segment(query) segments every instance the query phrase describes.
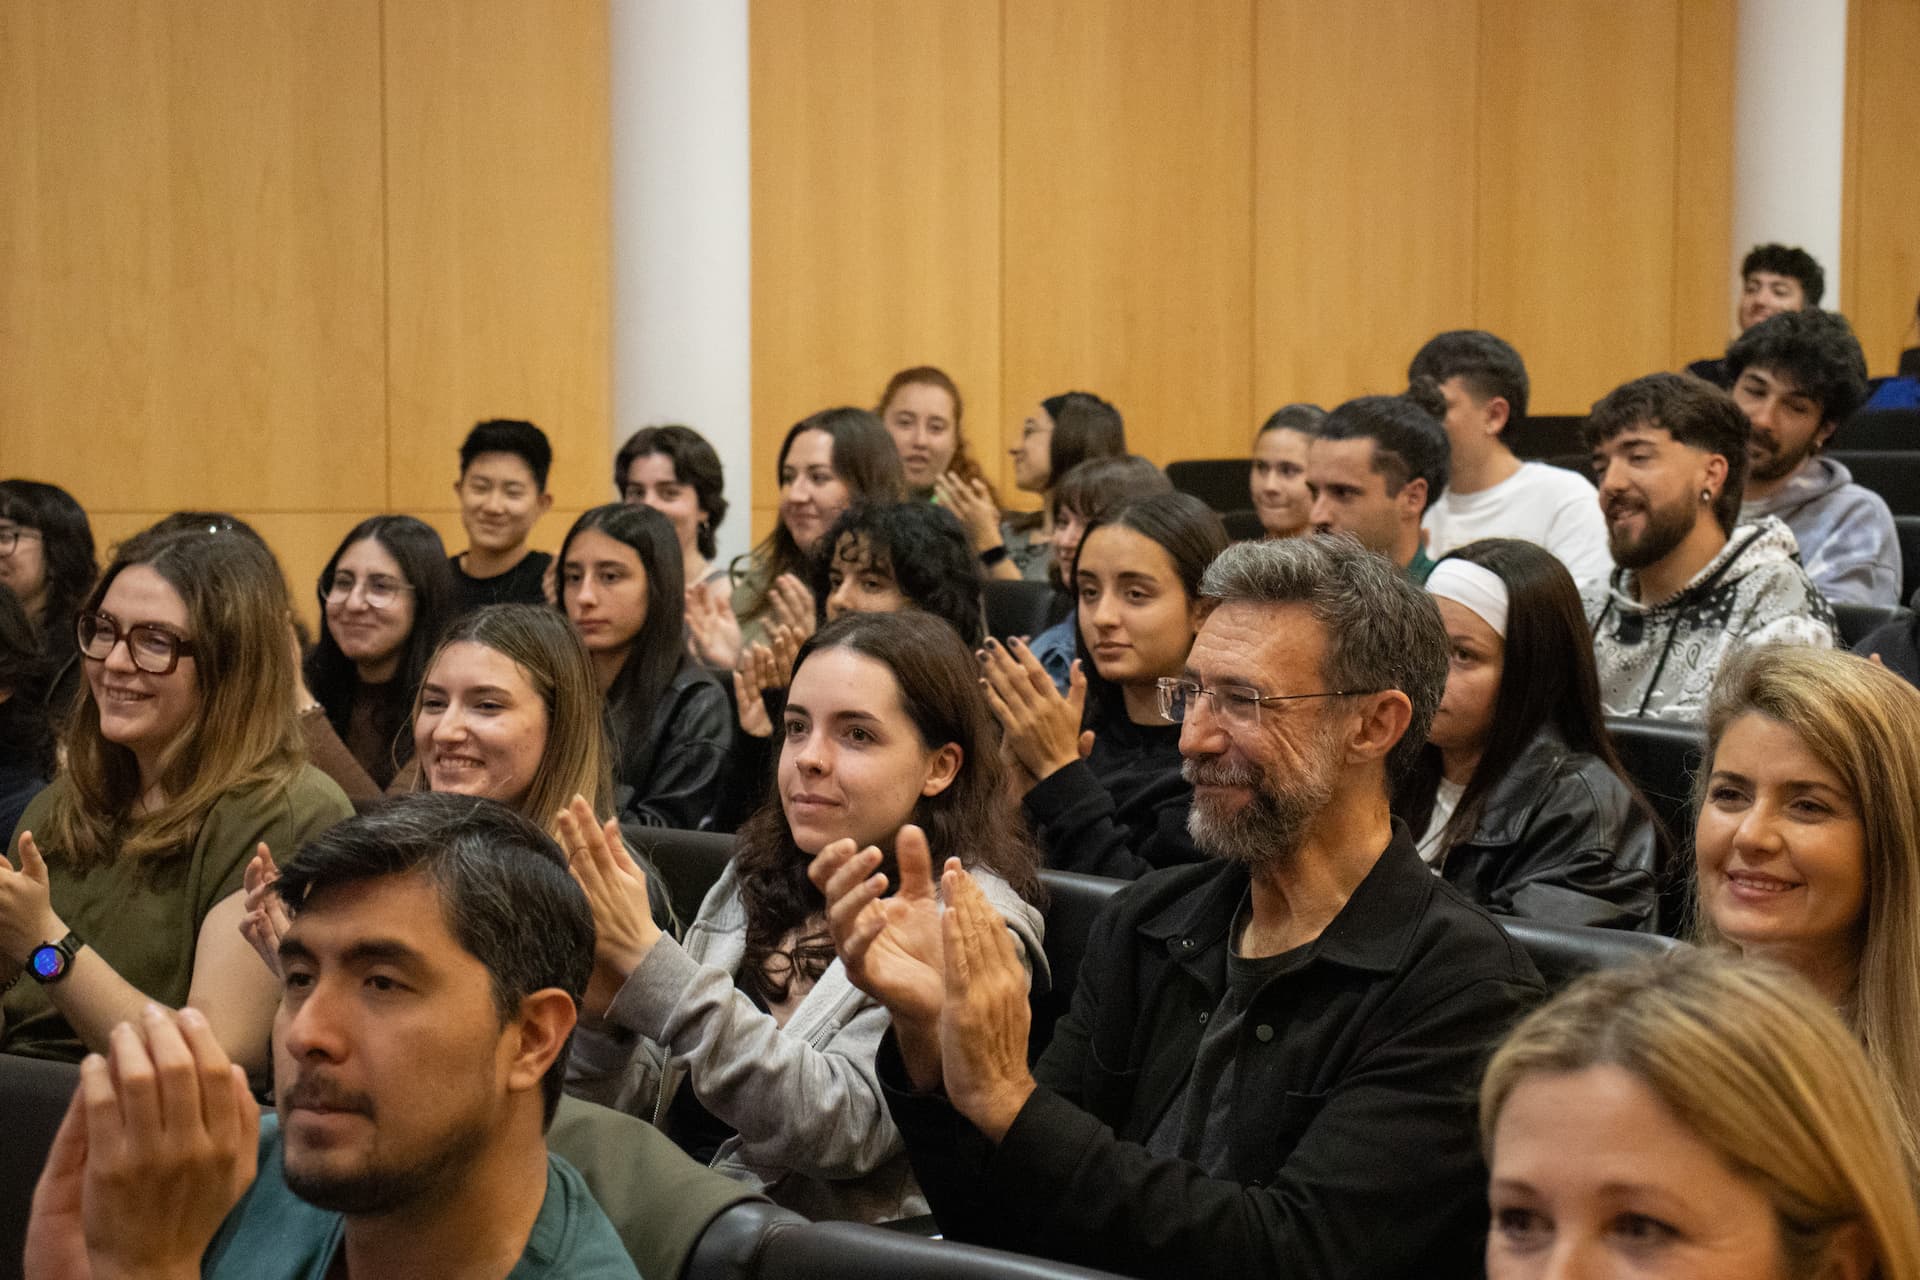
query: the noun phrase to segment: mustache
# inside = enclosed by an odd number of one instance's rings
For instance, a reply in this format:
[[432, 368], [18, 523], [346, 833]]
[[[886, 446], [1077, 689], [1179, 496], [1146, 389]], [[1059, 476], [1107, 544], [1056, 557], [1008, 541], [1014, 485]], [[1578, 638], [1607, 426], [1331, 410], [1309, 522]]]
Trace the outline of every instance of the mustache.
[[1261, 783], [1260, 775], [1251, 765], [1220, 760], [1189, 760], [1182, 763], [1182, 776], [1189, 785], [1255, 788]]
[[320, 1075], [307, 1075], [296, 1081], [279, 1095], [278, 1102], [281, 1109], [316, 1109], [373, 1114], [373, 1102], [370, 1096], [347, 1088], [329, 1077]]

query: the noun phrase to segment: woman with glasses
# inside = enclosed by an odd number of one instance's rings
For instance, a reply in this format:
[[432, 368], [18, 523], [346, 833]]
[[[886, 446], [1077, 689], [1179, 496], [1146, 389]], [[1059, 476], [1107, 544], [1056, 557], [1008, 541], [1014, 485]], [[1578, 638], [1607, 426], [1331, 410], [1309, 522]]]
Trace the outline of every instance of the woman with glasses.
[[1397, 786], [1394, 808], [1415, 836], [1419, 852], [1434, 871], [1490, 912], [1567, 924], [1652, 931], [1663, 839], [1651, 810], [1627, 777], [1605, 731], [1590, 637], [1573, 579], [1557, 557], [1532, 542], [1489, 538], [1463, 546], [1441, 560], [1427, 582], [1449, 636], [1450, 664], [1447, 686], [1417, 765]]
[[287, 637], [288, 600], [278, 565], [266, 548], [232, 532], [137, 536], [124, 544], [79, 613], [75, 631], [88, 691], [68, 727], [66, 770], [30, 804], [13, 842], [14, 859], [0, 873], [0, 1052], [70, 1060], [105, 1050], [118, 1022], [140, 1023], [147, 1002], [199, 1010], [230, 1057], [257, 1074], [265, 1065], [278, 987], [244, 954], [242, 871], [259, 844], [289, 850], [352, 812], [340, 788], [308, 764], [293, 709], [294, 663]]
[[1179, 677], [1206, 609], [1198, 591], [1202, 574], [1229, 542], [1219, 515], [1191, 495], [1169, 492], [1137, 500], [1087, 529], [1074, 560], [1080, 650], [1064, 697], [1024, 641], [988, 642], [982, 656], [991, 707], [1002, 722], [1024, 808], [1050, 867], [1132, 880], [1158, 867], [1201, 859], [1186, 830], [1192, 789], [1182, 776], [1178, 726], [1163, 714], [1160, 681]]
[[0, 481], [0, 585], [11, 589], [39, 631], [50, 675], [44, 696], [58, 730], [73, 709], [82, 688], [80, 662], [74, 643], [74, 618], [96, 578], [95, 543], [87, 516], [77, 501], [64, 490], [51, 484], [16, 479]]
[[431, 527], [408, 515], [382, 515], [365, 520], [348, 533], [323, 570], [317, 587], [325, 622], [319, 639], [304, 661], [304, 684], [297, 692], [299, 714], [313, 762], [337, 782], [357, 806], [363, 807], [404, 786], [399, 774], [413, 755], [413, 743], [405, 728], [429, 656], [456, 606], [456, 589], [442, 541]]

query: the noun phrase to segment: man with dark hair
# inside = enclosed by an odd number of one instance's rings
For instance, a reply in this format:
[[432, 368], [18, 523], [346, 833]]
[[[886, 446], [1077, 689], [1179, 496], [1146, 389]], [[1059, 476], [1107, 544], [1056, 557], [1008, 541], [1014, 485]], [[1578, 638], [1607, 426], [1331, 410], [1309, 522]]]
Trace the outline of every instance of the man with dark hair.
[[1368, 549], [1387, 557], [1421, 585], [1435, 564], [1422, 549], [1421, 519], [1446, 486], [1449, 474], [1447, 438], [1434, 412], [1409, 396], [1368, 396], [1350, 400], [1334, 409], [1320, 423], [1308, 447], [1307, 484], [1313, 498], [1310, 519], [1317, 533], [1349, 533]]
[[1741, 644], [1798, 643], [1830, 648], [1837, 639], [1832, 610], [1799, 563], [1793, 533], [1771, 515], [1735, 528], [1748, 466], [1751, 427], [1729, 395], [1691, 376], [1661, 373], [1626, 383], [1595, 404], [1584, 428], [1600, 482], [1599, 499], [1616, 568], [1609, 578], [1587, 585], [1582, 595], [1594, 638], [1603, 707], [1607, 714], [1690, 721], [1702, 720], [1713, 678], [1728, 651]]
[[[421, 794], [340, 824], [301, 848], [273, 886], [291, 916], [277, 949], [285, 987], [274, 1030], [276, 1115], [260, 1121], [197, 1013], [150, 1010], [140, 1034], [124, 1026], [114, 1036], [115, 1071], [83, 1069], [84, 1138], [53, 1153], [35, 1206], [41, 1246], [82, 1246], [100, 1273], [224, 1277], [394, 1276], [635, 1277], [626, 1252], [577, 1171], [547, 1150], [544, 1133], [557, 1105], [567, 1048], [593, 963], [594, 922], [554, 842], [521, 816], [489, 800]], [[147, 1153], [148, 1195], [171, 1215], [162, 1230], [137, 1210], [87, 1216], [64, 1237], [55, 1205], [111, 1183], [130, 1151]], [[156, 1081], [159, 1127], [143, 1126]], [[98, 1132], [109, 1112], [130, 1132]], [[139, 1269], [116, 1266], [131, 1251], [143, 1260]]]
[[[1773, 315], [1817, 308], [1824, 294], [1824, 273], [1818, 262], [1803, 249], [1775, 243], [1756, 245], [1746, 256], [1741, 265], [1742, 291], [1736, 317], [1742, 334]], [[1733, 376], [1725, 357], [1698, 360], [1685, 371], [1724, 389], [1732, 388]]]
[[518, 420], [498, 419], [477, 423], [460, 447], [460, 471], [455, 490], [469, 543], [466, 551], [451, 557], [462, 612], [497, 603], [546, 603], [545, 579], [552, 562], [551, 554], [532, 550], [528, 541], [535, 523], [550, 509], [554, 501], [546, 486], [553, 452], [545, 434], [533, 423]]
[[1026, 978], [1004, 928], [958, 862], [947, 863], [937, 903], [924, 843], [898, 843], [900, 892], [881, 901], [878, 851], [830, 845], [811, 864], [848, 977], [891, 1009], [894, 1027], [878, 1054], [879, 1077], [919, 1178], [946, 1235], [1139, 1276], [1467, 1277], [1480, 1274], [1487, 1208], [1471, 1098], [1487, 1051], [1542, 990], [1532, 964], [1494, 921], [1427, 871], [1388, 808], [1389, 783], [1417, 757], [1448, 677], [1447, 639], [1433, 601], [1390, 563], [1346, 537], [1239, 543], [1208, 568], [1200, 592], [1212, 604], [1181, 677], [1161, 682], [1162, 714], [1181, 725], [1181, 747], [1194, 793], [1190, 829], [1209, 861], [1152, 873], [1120, 893], [1094, 925], [1070, 1011], [1029, 1075]]
[[1460, 546], [1487, 537], [1515, 538], [1539, 544], [1559, 558], [1577, 583], [1602, 577], [1612, 568], [1593, 484], [1570, 470], [1537, 462], [1522, 462], [1507, 444], [1512, 429], [1526, 419], [1530, 383], [1519, 353], [1509, 344], [1484, 330], [1461, 330], [1439, 334], [1420, 349], [1407, 369], [1410, 387], [1430, 389], [1446, 406], [1442, 423], [1450, 450], [1447, 488], [1423, 517], [1427, 555], [1437, 559]]
[[1841, 423], [1863, 404], [1867, 394], [1867, 370], [1863, 352], [1846, 319], [1835, 312], [1809, 310], [1778, 313], [1749, 329], [1729, 349], [1725, 361], [1733, 381], [1731, 395], [1751, 422], [1750, 466], [1740, 518], [1743, 523], [1774, 515], [1786, 523], [1795, 535], [1805, 569], [1830, 602], [1898, 605], [1902, 576], [1900, 545], [1890, 509], [1883, 498], [1855, 482], [1844, 465], [1820, 454]]

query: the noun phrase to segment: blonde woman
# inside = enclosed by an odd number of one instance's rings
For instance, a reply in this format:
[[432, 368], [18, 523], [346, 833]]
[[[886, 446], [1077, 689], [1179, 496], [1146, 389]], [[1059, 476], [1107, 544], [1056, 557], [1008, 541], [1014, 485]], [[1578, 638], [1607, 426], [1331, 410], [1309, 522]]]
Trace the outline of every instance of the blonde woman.
[[1689, 949], [1647, 964], [1590, 975], [1525, 1020], [1494, 1055], [1481, 1089], [1481, 1127], [1491, 1175], [1488, 1280], [1528, 1280], [1550, 1276], [1631, 1276], [1646, 1280], [1810, 1280], [1814, 1277], [1902, 1280], [1920, 1278], [1920, 1223], [1883, 1084], [1829, 1006], [1790, 973]]
[[0, 1052], [71, 1060], [106, 1049], [114, 1025], [139, 1019], [147, 1002], [199, 1009], [230, 1058], [256, 1071], [264, 1066], [277, 989], [248, 961], [235, 926], [243, 916], [242, 871], [259, 843], [290, 849], [353, 812], [340, 788], [308, 764], [294, 710], [294, 666], [287, 639], [288, 600], [279, 568], [265, 547], [231, 526], [217, 525], [186, 532], [141, 535], [123, 547], [77, 613], [76, 634], [86, 690], [68, 730], [66, 770], [27, 809], [14, 842], [15, 863], [0, 862]]
[[1838, 1010], [1890, 1085], [1905, 1154], [1920, 1166], [1920, 691], [1869, 661], [1840, 652], [1771, 645], [1744, 652], [1723, 666], [1708, 705], [1708, 752], [1698, 786], [1695, 925], [1698, 942], [1777, 962], [1801, 975]]

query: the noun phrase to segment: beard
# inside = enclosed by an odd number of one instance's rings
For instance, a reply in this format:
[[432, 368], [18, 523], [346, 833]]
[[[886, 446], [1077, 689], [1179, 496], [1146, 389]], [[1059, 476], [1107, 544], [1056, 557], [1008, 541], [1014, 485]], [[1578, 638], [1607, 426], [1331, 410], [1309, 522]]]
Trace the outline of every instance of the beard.
[[[435, 1198], [439, 1188], [457, 1187], [479, 1153], [490, 1143], [490, 1133], [480, 1113], [466, 1115], [462, 1123], [425, 1141], [412, 1153], [390, 1153], [382, 1150], [376, 1123], [371, 1148], [357, 1153], [350, 1167], [336, 1167], [340, 1153], [330, 1152], [315, 1158], [305, 1158], [293, 1144], [283, 1141], [284, 1176], [288, 1187], [300, 1199], [321, 1209], [348, 1215], [384, 1215]], [[313, 1092], [326, 1092], [324, 1085], [303, 1095], [302, 1082], [279, 1104], [284, 1136], [287, 1110]]]
[[1618, 566], [1630, 570], [1640, 570], [1658, 562], [1675, 549], [1693, 529], [1698, 512], [1690, 502], [1680, 502], [1663, 509], [1639, 502], [1634, 505], [1646, 512], [1645, 527], [1638, 536], [1625, 535], [1610, 517], [1607, 522], [1607, 536], [1610, 553]]
[[1246, 801], [1235, 807], [1221, 798], [1194, 793], [1187, 828], [1196, 845], [1211, 856], [1241, 864], [1256, 872], [1286, 862], [1298, 851], [1313, 820], [1327, 807], [1333, 792], [1332, 744], [1320, 733], [1305, 754], [1311, 765], [1283, 783], [1266, 778], [1250, 764], [1230, 764], [1223, 761], [1186, 761], [1181, 772], [1190, 785], [1237, 786], [1250, 792]]
[[1818, 448], [1811, 437], [1802, 448], [1789, 452], [1781, 450], [1778, 445], [1765, 442], [1756, 433], [1749, 451], [1749, 480], [1768, 483], [1784, 478], [1804, 463]]

